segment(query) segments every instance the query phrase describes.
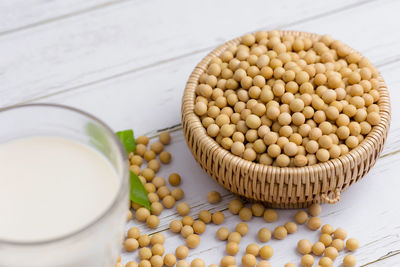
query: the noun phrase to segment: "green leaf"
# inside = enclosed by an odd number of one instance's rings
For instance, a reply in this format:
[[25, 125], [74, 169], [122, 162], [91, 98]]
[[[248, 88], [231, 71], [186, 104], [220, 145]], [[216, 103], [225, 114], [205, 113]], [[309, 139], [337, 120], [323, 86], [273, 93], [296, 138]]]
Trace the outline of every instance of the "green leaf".
[[[147, 193], [141, 181], [136, 174], [130, 171], [130, 198], [132, 202], [139, 204], [147, 208], [147, 209], [151, 209]], [[133, 130], [123, 130], [125, 131], [120, 131], [116, 133], [120, 139], [125, 148], [127, 154], [132, 153], [130, 152], [135, 152], [136, 148], [136, 139], [135, 141]]]
[[90, 143], [100, 151], [108, 158], [110, 159], [111, 151], [111, 146], [109, 141], [109, 137], [103, 127], [100, 126], [96, 124], [89, 122], [91, 123], [86, 124], [86, 132], [90, 138]]
[[135, 141], [133, 130], [129, 129], [131, 130], [128, 130], [120, 131], [116, 133], [120, 139], [124, 146], [127, 153], [128, 154], [131, 152], [135, 152], [136, 146], [136, 139]]
[[144, 187], [138, 176], [134, 173], [130, 171], [130, 185], [131, 183], [130, 197], [131, 201], [132, 201], [145, 207], [148, 209], [151, 209], [147, 194], [147, 192]]

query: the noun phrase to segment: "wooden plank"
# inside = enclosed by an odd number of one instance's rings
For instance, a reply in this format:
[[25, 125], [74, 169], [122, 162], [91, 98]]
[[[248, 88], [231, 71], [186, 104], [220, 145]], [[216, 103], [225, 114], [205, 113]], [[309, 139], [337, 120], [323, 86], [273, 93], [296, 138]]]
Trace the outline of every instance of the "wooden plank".
[[[400, 263], [400, 257], [397, 250], [400, 245], [400, 215], [393, 204], [397, 202], [397, 195], [389, 192], [390, 188], [398, 188], [400, 184], [397, 174], [400, 168], [396, 162], [400, 159], [400, 154], [379, 160], [376, 165], [366, 177], [343, 193], [341, 201], [335, 205], [323, 205], [323, 211], [320, 217], [324, 223], [328, 223], [336, 227], [342, 227], [346, 229], [349, 237], [356, 237], [360, 242], [360, 248], [354, 253], [360, 265], [369, 264], [373, 266], [380, 266], [389, 263]], [[236, 224], [240, 221], [238, 217], [231, 214], [226, 210], [227, 204], [232, 198], [224, 189], [206, 175], [190, 154], [181, 132], [174, 132], [172, 136], [172, 143], [165, 148], [173, 154], [173, 162], [169, 165], [163, 165], [159, 173], [161, 177], [166, 177], [173, 172], [179, 172], [183, 178], [181, 186], [185, 192], [185, 200], [192, 208], [190, 215], [196, 217], [200, 209], [208, 209], [214, 211], [223, 211], [226, 217], [225, 224], [218, 226], [209, 224], [206, 231], [201, 237], [201, 242], [199, 247], [190, 251], [189, 261], [197, 257], [204, 258], [207, 264], [216, 263], [225, 255], [225, 242], [219, 241], [215, 236], [216, 231], [219, 227], [223, 226], [233, 230]], [[270, 261], [273, 266], [280, 266], [289, 261], [298, 264], [301, 256], [296, 252], [296, 245], [298, 240], [306, 238], [313, 242], [318, 240], [319, 232], [310, 231], [304, 226], [300, 226], [298, 232], [287, 237], [284, 241], [270, 240], [267, 244], [274, 248], [274, 255]], [[174, 253], [176, 246], [184, 244], [184, 240], [180, 235], [174, 234], [167, 229], [170, 221], [181, 217], [173, 209], [162, 212], [160, 228], [156, 230], [151, 230], [142, 223], [135, 221], [129, 222], [127, 229], [132, 226], [139, 226], [143, 233], [151, 234], [155, 232], [163, 232], [167, 238], [165, 246], [167, 253]], [[240, 244], [240, 251], [236, 258], [238, 265], [248, 243], [253, 243], [263, 244], [256, 240], [256, 235], [259, 228], [266, 227], [272, 230], [277, 226], [293, 219], [296, 210], [279, 210], [279, 220], [273, 223], [267, 223], [261, 218], [254, 218], [249, 224], [249, 232], [242, 240]], [[211, 190], [218, 190], [224, 197], [221, 203], [214, 205], [206, 203], [206, 193]], [[138, 260], [137, 253], [122, 252], [123, 261]], [[346, 253], [342, 252], [333, 266], [339, 266]]]
[[[400, 56], [398, 50], [399, 34], [387, 25], [398, 25], [399, 19], [395, 12], [399, 6], [398, 1], [362, 2], [340, 2], [338, 7], [333, 7], [333, 2], [329, 2], [329, 8], [325, 7], [326, 2], [303, 1], [278, 13], [279, 4], [266, 8], [258, 1], [258, 9], [248, 5], [233, 10], [231, 16], [241, 17], [241, 23], [229, 21], [220, 12], [226, 8], [226, 3], [203, 2], [200, 6], [191, 7], [182, 2], [160, 2], [149, 4], [144, 2], [139, 6], [128, 3], [114, 6], [106, 10], [99, 9], [87, 16], [74, 16], [0, 37], [1, 56], [4, 62], [0, 64], [0, 80], [4, 89], [0, 91], [0, 107], [36, 98], [45, 101], [67, 104], [84, 109], [102, 118], [115, 129], [134, 128], [138, 134], [179, 123], [180, 117], [180, 99], [187, 77], [194, 66], [212, 46], [244, 32], [258, 28], [260, 24], [270, 27], [279, 26], [323, 33], [328, 32], [358, 49], [379, 66], [391, 91], [392, 103], [397, 103], [400, 99], [399, 93], [391, 88], [399, 87]], [[393, 120], [390, 135], [384, 152], [387, 156], [382, 158], [365, 178], [345, 192], [340, 203], [333, 206], [324, 205], [323, 222], [339, 227], [345, 227], [349, 234], [359, 239], [361, 246], [355, 254], [362, 266], [396, 266], [400, 264], [399, 248], [400, 244], [400, 216], [396, 207], [399, 184], [398, 171], [400, 128], [399, 121], [400, 107], [393, 105]], [[173, 143], [166, 148], [174, 154], [173, 164], [162, 167], [160, 174], [165, 177], [172, 172], [179, 172], [185, 177], [182, 185], [194, 216], [201, 209], [224, 210], [232, 196], [207, 176], [190, 155], [181, 133], [177, 132], [173, 136]], [[299, 232], [282, 241], [272, 240], [268, 244], [274, 247], [275, 254], [271, 261], [274, 266], [281, 266], [287, 261], [299, 262], [300, 255], [294, 250], [298, 239], [306, 237], [316, 242], [317, 234], [301, 226]], [[224, 243], [215, 239], [216, 226], [209, 225], [200, 246], [191, 252], [189, 260], [198, 257], [206, 259], [207, 264], [217, 263], [224, 254]], [[254, 242], [257, 229], [261, 227], [272, 228], [293, 218], [294, 211], [279, 211], [280, 220], [269, 225], [258, 217], [251, 222], [250, 232], [241, 243], [241, 251], [237, 257], [238, 265], [247, 243]], [[184, 239], [166, 230], [170, 220], [179, 217], [172, 209], [162, 213], [160, 228], [167, 235], [166, 252], [172, 254], [178, 244], [184, 244]], [[205, 198], [207, 191], [216, 189], [224, 194], [223, 202], [217, 205], [206, 204]], [[225, 211], [226, 221], [224, 225], [232, 229], [239, 220]], [[129, 259], [138, 260], [135, 253], [123, 253], [125, 263]], [[146, 233], [153, 233], [147, 227], [135, 221], [127, 226], [138, 225]], [[153, 11], [145, 20], [142, 15], [134, 19], [128, 16]], [[278, 24], [290, 18], [295, 18], [288, 24]], [[51, 95], [63, 90], [68, 91], [63, 94]], [[335, 265], [344, 257], [342, 253]], [[239, 6], [235, 1], [228, 4]], [[355, 8], [356, 3], [364, 4]], [[133, 32], [138, 35], [128, 37]], [[127, 26], [122, 23], [134, 23]], [[156, 5], [161, 10], [154, 10]], [[189, 11], [196, 9], [198, 13]]]
[[39, 1], [35, 0], [14, 0], [12, 1], [5, 1], [0, 4], [2, 18], [0, 21], [0, 35], [8, 34], [28, 29], [75, 16], [81, 15], [116, 4], [123, 2], [125, 0], [90, 0], [82, 1], [76, 0], [62, 1], [58, 0], [52, 1], [47, 1], [43, 0]]
[[[398, 6], [390, 2], [367, 0], [346, 0], [316, 1], [308, 0], [296, 1], [284, 6], [278, 1], [267, 2], [259, 0], [248, 6], [239, 1], [216, 1], [209, 0], [195, 3], [179, 0], [174, 2], [158, 0], [157, 1], [127, 2], [91, 12], [89, 16], [75, 16], [10, 34], [0, 36], [0, 82], [4, 88], [0, 95], [0, 107], [39, 98], [47, 95], [78, 88], [131, 73], [146, 68], [158, 65], [170, 60], [176, 60], [186, 55], [203, 54], [218, 44], [246, 32], [261, 28], [284, 28], [296, 24], [301, 31], [301, 24], [309, 20], [335, 20], [335, 15], [348, 10], [357, 10], [353, 15], [365, 20], [372, 10], [380, 9], [382, 5], [391, 10]], [[240, 6], [230, 10], [228, 18], [222, 11], [228, 6]], [[316, 31], [323, 32], [322, 24], [315, 24]], [[376, 19], [387, 19], [387, 10]], [[391, 38], [398, 41], [397, 32], [393, 32]], [[397, 16], [392, 16], [392, 21], [396, 21]], [[348, 23], [347, 19], [340, 22]]]
[[[180, 110], [181, 98], [186, 81], [194, 65], [194, 62], [199, 61], [204, 55], [195, 55], [193, 56], [184, 58], [178, 62], [171, 62], [135, 73], [110, 80], [80, 89], [67, 92], [38, 100], [37, 102], [50, 102], [57, 103], [79, 107], [101, 118], [112, 127], [116, 129], [133, 128], [138, 133], [142, 134], [155, 129], [165, 128], [180, 123]], [[153, 77], [156, 73], [157, 78]]]

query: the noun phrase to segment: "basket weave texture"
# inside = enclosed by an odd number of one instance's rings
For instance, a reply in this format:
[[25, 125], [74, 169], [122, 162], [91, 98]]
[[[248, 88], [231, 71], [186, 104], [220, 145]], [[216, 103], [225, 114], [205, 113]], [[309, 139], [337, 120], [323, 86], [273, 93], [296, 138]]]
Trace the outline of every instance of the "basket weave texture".
[[[382, 77], [378, 76], [380, 98], [379, 103], [381, 120], [379, 124], [373, 127], [371, 131], [359, 146], [339, 158], [330, 160], [326, 162], [304, 167], [278, 167], [265, 165], [248, 161], [234, 155], [220, 146], [215, 140], [208, 136], [198, 116], [194, 113], [195, 91], [200, 75], [205, 72], [211, 59], [218, 56], [230, 46], [239, 44], [242, 38], [236, 38], [221, 45], [208, 54], [194, 69], [186, 85], [182, 102], [182, 125], [186, 141], [196, 160], [207, 173], [225, 188], [240, 196], [251, 200], [263, 202], [270, 207], [279, 208], [301, 208], [306, 207], [313, 203], [335, 203], [339, 201], [341, 193], [364, 176], [371, 169], [383, 148], [390, 127], [390, 102], [388, 90]], [[313, 39], [319, 38], [319, 35], [309, 33], [293, 31], [280, 31], [281, 35], [303, 36]], [[356, 51], [350, 47], [351, 51]]]

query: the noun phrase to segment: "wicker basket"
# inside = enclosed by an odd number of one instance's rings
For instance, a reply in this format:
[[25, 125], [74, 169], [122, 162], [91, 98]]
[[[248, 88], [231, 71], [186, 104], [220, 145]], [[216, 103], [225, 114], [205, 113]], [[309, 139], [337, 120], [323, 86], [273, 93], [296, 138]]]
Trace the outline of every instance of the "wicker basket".
[[[388, 133], [390, 121], [390, 103], [388, 90], [381, 76], [379, 76], [379, 85], [380, 99], [378, 103], [380, 110], [381, 120], [379, 124], [375, 126], [360, 145], [345, 155], [327, 162], [304, 167], [288, 167], [282, 168], [273, 166], [269, 166], [248, 161], [234, 155], [220, 146], [216, 141], [208, 136], [198, 116], [194, 113], [195, 91], [200, 76], [207, 68], [208, 64], [212, 58], [218, 56], [231, 45], [240, 43], [241, 38], [237, 38], [218, 47], [210, 53], [196, 66], [187, 83], [184, 93], [182, 105], [182, 124], [186, 141], [196, 160], [209, 175], [231, 192], [248, 199], [264, 202], [266, 205], [277, 208], [297, 208], [306, 207], [312, 203], [337, 203], [340, 199], [340, 194], [350, 186], [364, 176], [374, 164], [383, 148], [384, 143]], [[305, 36], [314, 39], [320, 36], [309, 33], [289, 31], [280, 31], [281, 35]]]

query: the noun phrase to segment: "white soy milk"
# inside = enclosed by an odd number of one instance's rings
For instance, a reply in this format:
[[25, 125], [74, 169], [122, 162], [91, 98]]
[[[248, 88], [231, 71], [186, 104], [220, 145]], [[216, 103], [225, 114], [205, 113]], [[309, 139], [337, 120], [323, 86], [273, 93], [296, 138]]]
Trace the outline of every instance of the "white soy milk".
[[[19, 242], [37, 242], [61, 237], [74, 232], [88, 225], [100, 217], [111, 205], [117, 195], [120, 181], [115, 170], [103, 155], [86, 145], [70, 140], [57, 137], [38, 136], [13, 140], [0, 145], [0, 240]], [[43, 253], [42, 258], [51, 256]]]

